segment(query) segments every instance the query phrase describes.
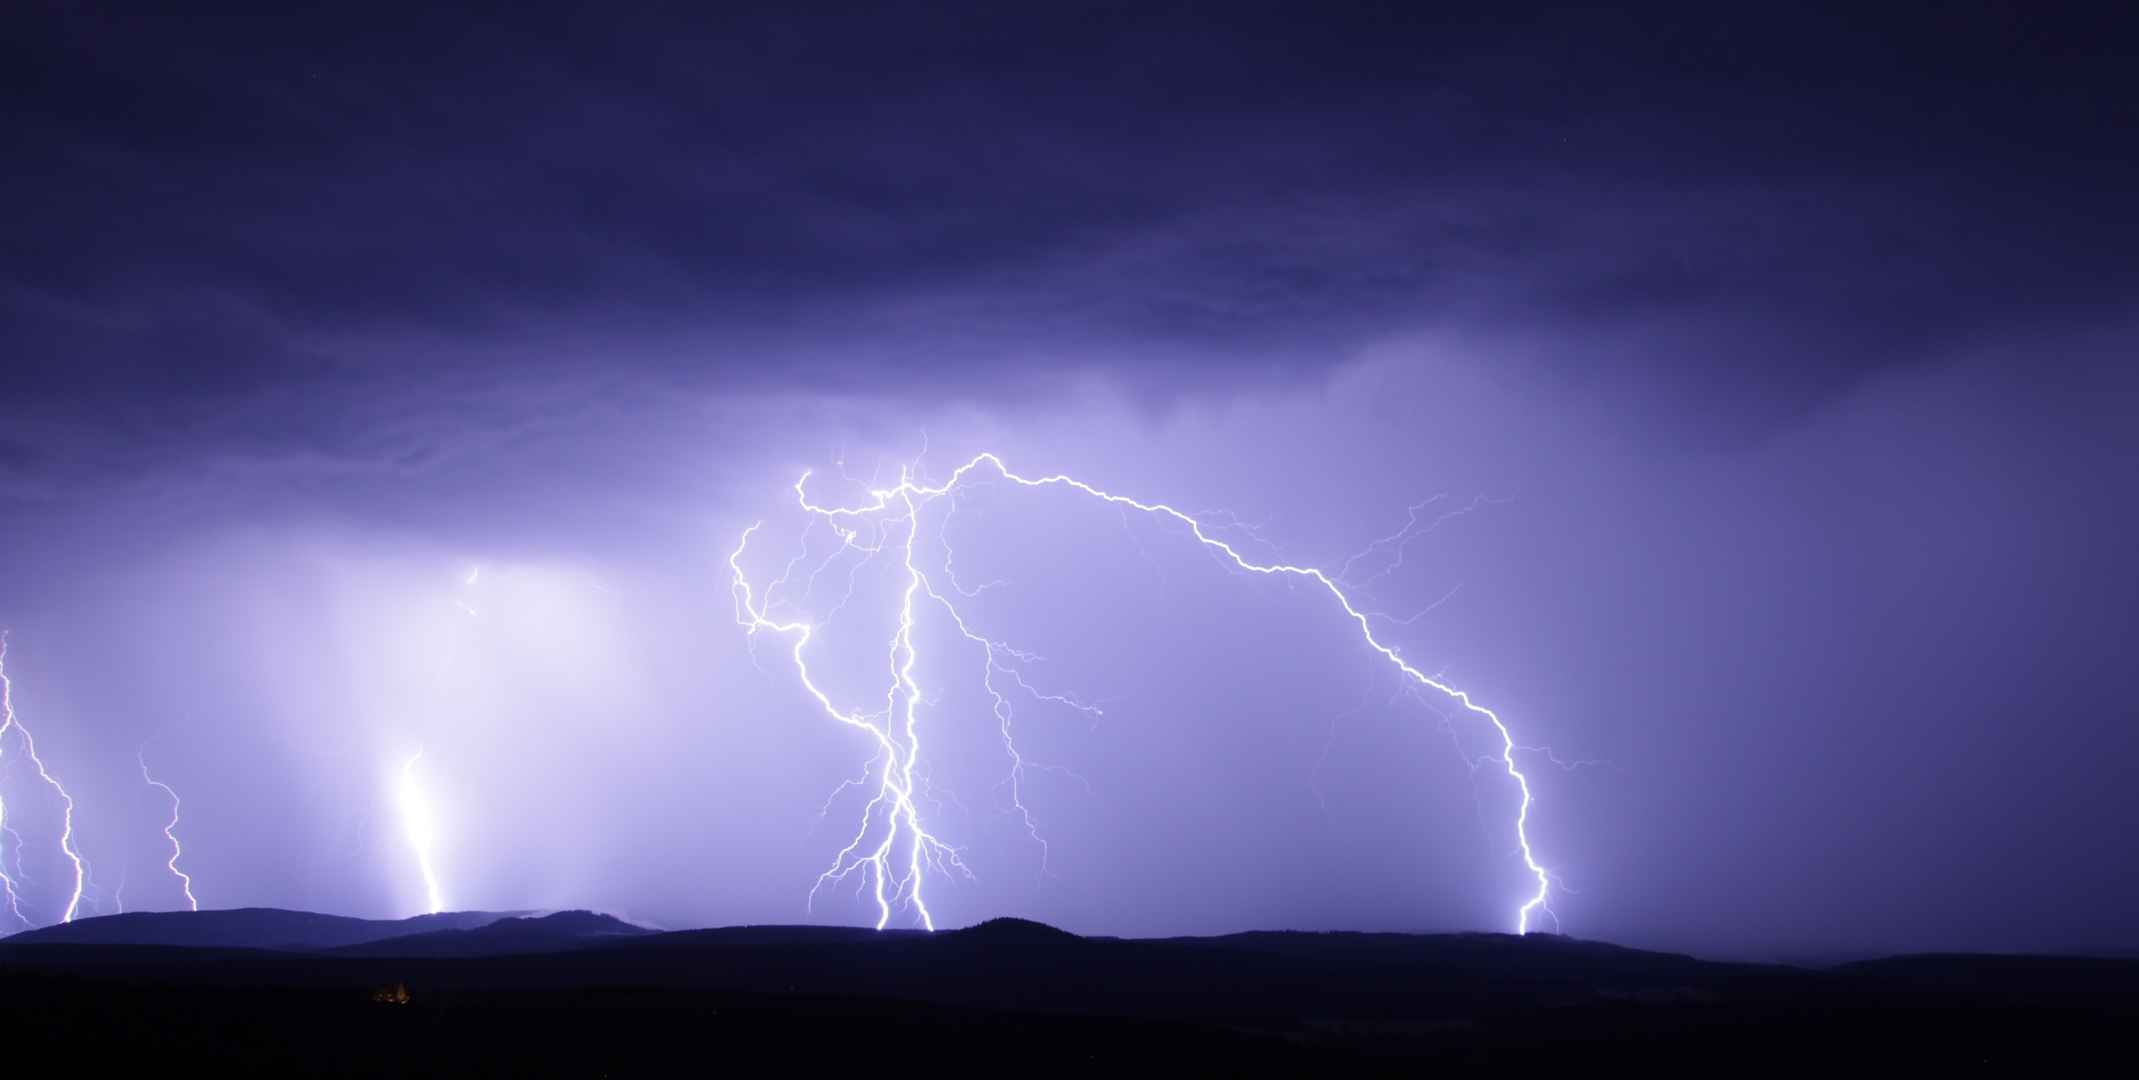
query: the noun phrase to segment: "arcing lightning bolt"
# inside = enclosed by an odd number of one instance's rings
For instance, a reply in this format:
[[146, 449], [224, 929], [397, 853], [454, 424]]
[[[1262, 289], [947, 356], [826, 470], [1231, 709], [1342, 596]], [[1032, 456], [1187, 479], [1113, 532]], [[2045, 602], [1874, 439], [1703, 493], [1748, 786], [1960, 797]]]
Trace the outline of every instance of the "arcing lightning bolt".
[[175, 790], [166, 783], [156, 780], [145, 763], [145, 749], [137, 754], [143, 778], [148, 785], [162, 790], [171, 800], [171, 817], [162, 830], [171, 847], [171, 854], [166, 864], [167, 868], [180, 882], [191, 911], [199, 912], [198, 902], [192, 890], [192, 878], [178, 867], [179, 861], [183, 854], [183, 850], [175, 831], [180, 819], [181, 801]]
[[[52, 776], [37, 752], [32, 734], [18, 719], [12, 706], [12, 685], [5, 671], [6, 631], [0, 631], [0, 753], [4, 753], [4, 738], [9, 731], [16, 732], [27, 756], [40, 778], [56, 792], [63, 804], [60, 849], [71, 865], [73, 877], [72, 886], [61, 922], [73, 922], [81, 904], [87, 875], [87, 865], [75, 847], [73, 833], [74, 800], [64, 787]], [[21, 918], [12, 880], [8, 880], [5, 889], [10, 912]], [[0, 816], [4, 816], [4, 808], [0, 808]]]
[[[913, 560], [920, 507], [951, 493], [982, 467], [1023, 488], [1065, 487], [1127, 512], [1131, 510], [1184, 525], [1194, 539], [1226, 564], [1249, 573], [1305, 579], [1319, 585], [1357, 626], [1361, 640], [1418, 688], [1434, 690], [1489, 724], [1500, 740], [1499, 766], [1521, 793], [1514, 828], [1516, 847], [1537, 888], [1514, 914], [1517, 933], [1528, 933], [1534, 912], [1549, 915], [1550, 874], [1536, 860], [1527, 832], [1533, 792], [1515, 757], [1518, 747], [1501, 717], [1459, 689], [1411, 665], [1374, 634], [1369, 615], [1355, 604], [1333, 576], [1313, 567], [1251, 561], [1196, 518], [1165, 503], [1149, 503], [1112, 493], [1062, 474], [1031, 478], [1013, 472], [993, 453], [982, 453], [962, 464], [942, 483], [931, 487], [903, 469], [897, 486], [872, 490], [868, 501], [851, 507], [813, 504], [807, 493], [808, 471], [793, 486], [802, 509], [832, 526], [847, 545], [868, 525], [875, 540], [871, 553], [890, 541], [891, 529], [904, 524], [903, 552], [907, 581], [892, 649], [893, 681], [886, 709], [876, 712], [842, 711], [812, 679], [805, 654], [815, 627], [806, 621], [776, 622], [767, 616], [772, 587], [760, 606], [739, 562], [759, 522], [746, 530], [730, 559], [739, 622], [752, 634], [769, 631], [793, 637], [792, 658], [804, 686], [827, 713], [842, 723], [869, 732], [877, 742], [878, 791], [864, 812], [859, 831], [817, 885], [864, 869], [875, 884], [880, 928], [889, 922], [895, 903], [909, 905], [923, 926], [933, 929], [933, 919], [922, 899], [923, 861], [964, 868], [954, 848], [924, 830], [913, 800], [914, 769], [920, 753], [914, 717], [920, 694], [914, 679], [914, 596], [923, 592], [949, 609], [962, 635], [986, 647], [990, 689], [1013, 762], [1013, 777], [1021, 775], [1024, 764], [1011, 743], [1004, 701], [991, 680], [999, 667], [997, 644], [973, 632]], [[1420, 506], [1413, 509], [1412, 523], [1397, 535], [1378, 541], [1376, 547], [1401, 546], [1417, 530]], [[903, 735], [895, 733], [891, 720], [903, 701]], [[902, 847], [909, 854], [902, 869], [894, 866], [894, 852]], [[881, 821], [883, 838], [862, 852]]]

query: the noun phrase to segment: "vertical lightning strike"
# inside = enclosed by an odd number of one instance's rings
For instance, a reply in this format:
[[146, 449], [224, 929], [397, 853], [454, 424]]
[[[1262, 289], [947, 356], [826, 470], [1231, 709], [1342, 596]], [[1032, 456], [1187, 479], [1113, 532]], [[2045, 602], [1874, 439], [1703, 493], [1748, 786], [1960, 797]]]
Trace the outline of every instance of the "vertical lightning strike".
[[[61, 921], [71, 923], [76, 916], [82, 900], [87, 876], [86, 862], [74, 846], [73, 831], [74, 800], [64, 787], [51, 774], [37, 753], [33, 737], [27, 726], [19, 722], [12, 705], [12, 685], [5, 671], [6, 631], [0, 631], [0, 740], [10, 731], [17, 732], [26, 753], [41, 779], [58, 794], [63, 806], [60, 846], [63, 854], [71, 864], [73, 873], [72, 887]], [[5, 889], [11, 914], [21, 917], [11, 879]], [[4, 743], [0, 743], [0, 752], [4, 752]]]
[[[404, 834], [415, 859], [425, 889], [425, 914], [439, 914], [446, 908], [435, 862], [437, 827], [433, 808], [415, 768], [425, 755], [425, 748], [419, 744], [416, 750], [403, 761], [395, 782], [394, 797]], [[442, 661], [448, 669], [457, 667], [463, 636], [455, 633], [447, 640]], [[481, 579], [482, 565], [475, 562], [459, 577], [463, 592], [472, 591]], [[484, 619], [483, 614], [464, 597], [457, 595], [451, 600], [454, 606], [471, 620]]]
[[[768, 617], [739, 564], [750, 539], [763, 523], [747, 528], [729, 558], [738, 623], [753, 636], [762, 631], [793, 637], [792, 659], [805, 689], [828, 715], [840, 723], [868, 733], [876, 745], [876, 792], [865, 808], [857, 832], [810, 889], [811, 900], [821, 888], [861, 873], [878, 906], [877, 929], [885, 927], [896, 909], [908, 907], [926, 930], [935, 926], [923, 893], [923, 866], [964, 868], [957, 851], [924, 829], [914, 798], [914, 764], [919, 755], [918, 734], [919, 685], [912, 676], [918, 652], [913, 639], [915, 597], [923, 590], [924, 578], [912, 558], [913, 540], [918, 531], [918, 518], [909, 502], [909, 525], [904, 546], [908, 579], [902, 597], [898, 627], [890, 646], [891, 676], [883, 711], [842, 710], [813, 680], [805, 654], [816, 628], [804, 621], [775, 622]], [[894, 869], [902, 842], [906, 853], [904, 870]], [[903, 711], [903, 744], [893, 719]], [[871, 835], [882, 821], [882, 837], [871, 846]], [[841, 530], [843, 546], [853, 543], [848, 530]]]
[[4, 799], [0, 799], [0, 837], [11, 838], [16, 859], [16, 875], [9, 875], [4, 860], [0, 860], [0, 902], [4, 902], [8, 913], [26, 929], [32, 926], [20, 909], [15, 878], [20, 875], [20, 851], [22, 840], [21, 835], [6, 824], [6, 809]]
[[402, 765], [396, 790], [397, 801], [407, 837], [415, 856], [426, 890], [427, 914], [437, 914], [446, 909], [433, 865], [432, 852], [435, 839], [435, 822], [430, 806], [415, 776], [414, 767], [425, 754], [420, 746]]
[[192, 889], [192, 878], [178, 867], [179, 861], [183, 855], [183, 849], [175, 831], [180, 819], [181, 801], [174, 789], [153, 777], [145, 761], [145, 749], [137, 754], [143, 778], [148, 785], [162, 790], [171, 800], [171, 816], [161, 831], [171, 846], [171, 854], [165, 866], [180, 882], [191, 911], [198, 912], [200, 907]]
[[[867, 865], [876, 884], [882, 928], [892, 911], [882, 889], [890, 875], [889, 859], [902, 824], [911, 835], [911, 856], [894, 889], [893, 901], [903, 898], [915, 907], [924, 926], [933, 927], [919, 890], [923, 858], [945, 852], [955, 865], [956, 851], [924, 831], [911, 796], [918, 749], [914, 715], [920, 691], [912, 679], [915, 593], [925, 592], [949, 611], [963, 637], [984, 647], [987, 663], [985, 679], [1012, 763], [1013, 798], [1025, 764], [1011, 741], [1007, 707], [993, 680], [996, 671], [1016, 672], [999, 664], [998, 650], [1018, 653], [971, 630], [954, 605], [929, 583], [913, 558], [920, 507], [952, 492], [983, 465], [1007, 481], [1026, 488], [1065, 487], [1115, 507], [1177, 522], [1220, 562], [1249, 573], [1305, 579], [1319, 585], [1357, 627], [1361, 640], [1418, 688], [1434, 690], [1488, 723], [1500, 738], [1499, 769], [1516, 785], [1521, 797], [1514, 828], [1516, 848], [1537, 888], [1513, 915], [1517, 933], [1527, 933], [1536, 912], [1550, 917], [1551, 875], [1537, 861], [1527, 832], [1533, 796], [1528, 778], [1517, 764], [1518, 745], [1503, 719], [1458, 688], [1413, 666], [1375, 635], [1369, 613], [1358, 607], [1339, 583], [1360, 557], [1354, 556], [1336, 576], [1310, 566], [1254, 562], [1210, 530], [1201, 520], [1164, 503], [1149, 503], [1114, 494], [1063, 474], [1032, 478], [1012, 472], [995, 454], [983, 452], [961, 465], [941, 485], [929, 486], [904, 469], [896, 486], [871, 490], [869, 501], [855, 506], [825, 506], [811, 502], [805, 488], [810, 475], [806, 470], [793, 486], [802, 509], [831, 525], [849, 544], [861, 524], [883, 514], [908, 525], [903, 546], [908, 579], [892, 650], [895, 677], [886, 711], [875, 715], [841, 711], [812, 680], [804, 655], [814, 628], [807, 622], [774, 623], [755, 602], [739, 560], [761, 522], [748, 528], [730, 558], [739, 622], [753, 635], [762, 630], [794, 636], [793, 659], [804, 686], [833, 718], [873, 734], [885, 765], [876, 797], [865, 810], [861, 829], [817, 886]], [[1411, 508], [1411, 520], [1398, 533], [1375, 542], [1369, 550], [1394, 550], [1399, 560], [1406, 541], [1470, 507], [1420, 525], [1419, 514], [1436, 500]], [[855, 857], [882, 806], [888, 826], [883, 842], [867, 857]], [[891, 716], [902, 690], [905, 694], [905, 742], [902, 748], [891, 736]], [[1071, 699], [1035, 695], [1085, 709]]]

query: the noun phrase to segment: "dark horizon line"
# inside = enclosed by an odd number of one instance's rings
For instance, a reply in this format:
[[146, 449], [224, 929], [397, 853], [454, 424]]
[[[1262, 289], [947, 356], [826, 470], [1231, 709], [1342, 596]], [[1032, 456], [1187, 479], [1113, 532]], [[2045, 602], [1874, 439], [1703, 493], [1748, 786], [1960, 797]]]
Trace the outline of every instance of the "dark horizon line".
[[1476, 929], [1369, 929], [1257, 928], [1208, 933], [1138, 935], [1082, 933], [1023, 916], [995, 915], [964, 926], [935, 929], [854, 924], [768, 922], [672, 927], [637, 921], [617, 912], [581, 907], [498, 909], [469, 908], [384, 918], [263, 905], [235, 907], [104, 913], [0, 934], [0, 945], [23, 934], [74, 924], [139, 916], [188, 917], [254, 912], [308, 915], [375, 923], [408, 923], [451, 916], [490, 915], [503, 919], [536, 919], [578, 913], [608, 916], [660, 935], [749, 930], [853, 931], [881, 935], [929, 937], [962, 933], [993, 924], [1012, 922], [1033, 925], [1086, 941], [1136, 942], [1215, 941], [1257, 935], [1392, 937], [1424, 939], [1461, 938], [1526, 938], [1689, 958], [1708, 962], [1770, 965], [1818, 970], [1871, 961], [1912, 958], [2013, 957], [2128, 959], [2139, 957], [2139, 948], [2108, 945], [2045, 945], [2029, 948], [1966, 948], [1817, 947], [1770, 949], [1703, 950], [1661, 945], [1639, 945], [1536, 929], [1525, 933]]

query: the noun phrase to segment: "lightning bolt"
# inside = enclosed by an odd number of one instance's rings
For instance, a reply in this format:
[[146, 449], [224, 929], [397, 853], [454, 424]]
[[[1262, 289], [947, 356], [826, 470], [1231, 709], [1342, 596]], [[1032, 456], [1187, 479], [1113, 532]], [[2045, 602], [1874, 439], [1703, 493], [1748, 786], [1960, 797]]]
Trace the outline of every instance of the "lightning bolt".
[[[994, 453], [981, 453], [958, 467], [942, 483], [931, 486], [903, 467], [896, 486], [871, 490], [867, 501], [850, 507], [812, 503], [806, 487], [812, 473], [805, 471], [792, 488], [802, 509], [835, 529], [845, 547], [869, 529], [871, 558], [904, 525], [901, 547], [906, 580], [891, 648], [891, 684], [883, 711], [843, 710], [813, 679], [806, 654], [818, 625], [803, 620], [777, 621], [769, 616], [772, 588], [760, 604], [741, 566], [742, 555], [763, 522], [750, 525], [729, 557], [738, 622], [753, 638], [763, 631], [792, 638], [791, 658], [803, 686], [830, 717], [871, 735], [877, 746], [876, 794], [864, 810], [859, 830], [810, 892], [861, 871], [874, 889], [882, 929], [898, 908], [909, 908], [924, 928], [934, 929], [922, 892], [923, 865], [950, 866], [970, 876], [953, 847], [924, 829], [913, 798], [915, 768], [921, 752], [916, 715], [921, 690], [913, 679], [915, 598], [923, 594], [945, 608], [965, 640], [983, 647], [986, 663], [984, 678], [1012, 764], [1012, 795], [1030, 831], [1039, 834], [1016, 791], [1026, 765], [1012, 741], [1007, 700], [993, 681], [999, 672], [1012, 671], [1001, 657], [1030, 658], [975, 632], [913, 559], [921, 507], [950, 495], [982, 469], [1021, 488], [1067, 488], [1127, 514], [1132, 511], [1177, 524], [1220, 563], [1248, 573], [1305, 580], [1319, 586], [1356, 626], [1361, 642], [1409, 680], [1414, 690], [1432, 690], [1488, 724], [1500, 739], [1497, 765], [1521, 795], [1514, 825], [1515, 848], [1536, 888], [1513, 914], [1516, 933], [1527, 933], [1536, 914], [1556, 919], [1548, 905], [1553, 878], [1537, 860], [1527, 831], [1534, 793], [1516, 758], [1519, 747], [1504, 720], [1464, 691], [1412, 665], [1375, 634], [1369, 612], [1362, 610], [1338, 582], [1344, 575], [1286, 562], [1255, 562], [1211, 530], [1240, 525], [1234, 519], [1209, 524], [1170, 505], [1116, 494], [1063, 474], [1029, 477], [1014, 472]], [[1406, 528], [1373, 543], [1367, 551], [1392, 551], [1398, 561], [1407, 541], [1471, 507], [1421, 523], [1420, 516], [1435, 500], [1413, 507]], [[1014, 681], [1033, 695], [1097, 714], [1097, 710], [1060, 695], [1041, 695], [1017, 675]], [[1350, 572], [1360, 555], [1344, 566]]]
[[[923, 591], [923, 575], [912, 559], [912, 541], [918, 530], [918, 518], [909, 499], [907, 516], [885, 523], [886, 529], [902, 520], [908, 524], [904, 563], [907, 577], [889, 657], [891, 676], [884, 710], [871, 712], [841, 709], [812, 678], [805, 652], [815, 630], [808, 622], [773, 622], [757, 602], [739, 562], [750, 538], [762, 524], [751, 525], [730, 557], [739, 622], [753, 635], [764, 630], [794, 638], [792, 657], [803, 684], [822, 709], [837, 722], [868, 733], [878, 748], [870, 770], [876, 781], [876, 793], [864, 810], [858, 831], [811, 888], [811, 902], [820, 889], [862, 872], [862, 885], [871, 889], [879, 910], [878, 929], [888, 924], [895, 907], [909, 906], [928, 930], [935, 927], [923, 893], [923, 864], [964, 868], [956, 850], [924, 829], [914, 799], [914, 765], [920, 754], [918, 713], [919, 687], [911, 675], [916, 656], [912, 635], [916, 595]], [[881, 840], [870, 841], [879, 821], [883, 824]], [[841, 530], [844, 544], [853, 541], [848, 530]], [[903, 712], [903, 730], [893, 722]]]
[[180, 819], [181, 802], [179, 796], [169, 785], [154, 778], [145, 763], [145, 748], [136, 754], [143, 778], [148, 785], [162, 790], [171, 800], [171, 816], [162, 831], [171, 848], [171, 854], [166, 863], [167, 868], [180, 882], [191, 911], [199, 912], [198, 902], [192, 890], [192, 878], [178, 867], [179, 861], [183, 854], [183, 849], [175, 831]]
[[[16, 716], [12, 703], [12, 684], [5, 671], [7, 633], [0, 630], [0, 740], [10, 731], [17, 732], [25, 752], [41, 779], [57, 793], [63, 806], [60, 848], [72, 867], [73, 879], [71, 890], [61, 921], [71, 923], [76, 916], [82, 901], [87, 875], [87, 864], [74, 845], [73, 830], [74, 800], [61, 783], [53, 777], [37, 752], [31, 731]], [[8, 879], [5, 887], [6, 899], [10, 912], [22, 919], [12, 879]], [[0, 807], [0, 817], [4, 817], [4, 807]], [[0, 743], [0, 752], [4, 752], [4, 743]]]
[[6, 808], [4, 799], [0, 799], [0, 835], [12, 839], [16, 863], [15, 874], [9, 875], [4, 861], [0, 861], [0, 902], [4, 902], [9, 914], [26, 929], [32, 925], [20, 909], [16, 881], [21, 876], [20, 853], [23, 841], [19, 833], [6, 824]]
[[[414, 855], [424, 885], [426, 913], [436, 914], [446, 910], [435, 862], [436, 820], [430, 801], [417, 776], [416, 766], [426, 753], [420, 746], [403, 762], [396, 779], [394, 795], [405, 836]], [[462, 636], [457, 634], [448, 640], [443, 661], [448, 668], [456, 667], [462, 642]], [[473, 563], [460, 579], [464, 591], [473, 591], [481, 577], [482, 565]], [[452, 601], [455, 607], [471, 619], [482, 619], [481, 613], [465, 599], [455, 596]]]
[[415, 775], [415, 767], [425, 754], [420, 746], [403, 764], [399, 773], [396, 795], [405, 831], [425, 886], [427, 913], [436, 914], [445, 910], [445, 905], [433, 864], [432, 851], [435, 835], [434, 819], [428, 802]]
[[[1396, 532], [1377, 539], [1347, 559], [1332, 577], [1356, 589], [1370, 581], [1389, 576], [1403, 566], [1410, 543], [1437, 530], [1441, 524], [1476, 511], [1482, 506], [1507, 500], [1480, 496], [1464, 506], [1442, 512], [1430, 519], [1422, 521], [1422, 514], [1449, 497], [1443, 492], [1409, 507], [1405, 526]], [[1376, 554], [1388, 555], [1389, 561], [1364, 579], [1355, 579], [1351, 576], [1355, 567], [1362, 561]]]

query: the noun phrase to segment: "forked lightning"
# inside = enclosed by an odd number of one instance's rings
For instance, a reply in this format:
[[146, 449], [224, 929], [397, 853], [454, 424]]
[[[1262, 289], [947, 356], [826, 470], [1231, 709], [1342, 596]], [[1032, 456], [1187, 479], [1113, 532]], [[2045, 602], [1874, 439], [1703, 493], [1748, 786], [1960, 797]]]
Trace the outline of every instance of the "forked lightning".
[[[792, 639], [791, 658], [802, 685], [827, 716], [870, 735], [877, 750], [862, 778], [841, 786], [876, 785], [853, 839], [841, 849], [810, 893], [861, 872], [877, 904], [879, 929], [904, 908], [926, 929], [935, 925], [924, 895], [925, 871], [969, 873], [955, 847], [925, 828], [916, 798], [926, 770], [917, 773], [923, 750], [918, 713], [923, 691], [915, 680], [917, 601], [923, 597], [946, 610], [958, 632], [985, 652], [984, 682], [1011, 762], [1010, 791], [1029, 831], [1039, 833], [1017, 790], [1027, 765], [1012, 737], [1010, 705], [998, 675], [1034, 697], [1098, 715], [1096, 709], [1066, 696], [1040, 693], [1027, 682], [1016, 665], [1032, 657], [972, 630], [952, 596], [974, 596], [950, 575], [951, 551], [945, 542], [942, 572], [948, 593], [915, 561], [922, 507], [954, 493], [981, 469], [1023, 488], [1066, 488], [1125, 511], [1131, 510], [1183, 525], [1194, 540], [1243, 572], [1303, 579], [1319, 585], [1357, 627], [1361, 641], [1419, 688], [1443, 695], [1488, 724], [1499, 739], [1498, 765], [1522, 796], [1514, 824], [1516, 846], [1535, 890], [1514, 913], [1515, 930], [1527, 934], [1538, 914], [1550, 918], [1551, 876], [1536, 859], [1527, 830], [1533, 798], [1529, 781], [1516, 762], [1519, 747], [1503, 719], [1459, 689], [1409, 663], [1375, 635], [1370, 619], [1338, 583], [1346, 575], [1289, 563], [1257, 563], [1211, 532], [1204, 522], [1167, 504], [1147, 502], [1112, 493], [1063, 474], [1029, 478], [1011, 471], [996, 455], [984, 452], [965, 462], [940, 484], [930, 485], [903, 469], [895, 487], [871, 489], [868, 500], [853, 506], [823, 506], [810, 500], [806, 470], [793, 486], [800, 506], [839, 537], [841, 546], [815, 569], [821, 574], [835, 558], [859, 549], [863, 563], [892, 548], [906, 577], [887, 658], [888, 691], [881, 709], [842, 708], [814, 679], [808, 651], [819, 622], [773, 617], [774, 596], [808, 554], [797, 555], [761, 594], [754, 590], [740, 563], [761, 522], [747, 528], [729, 558], [738, 621], [753, 636], [763, 631]], [[1421, 505], [1403, 533], [1377, 541], [1373, 550], [1397, 546], [1418, 528]]]

